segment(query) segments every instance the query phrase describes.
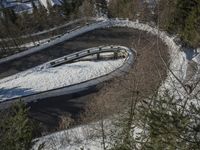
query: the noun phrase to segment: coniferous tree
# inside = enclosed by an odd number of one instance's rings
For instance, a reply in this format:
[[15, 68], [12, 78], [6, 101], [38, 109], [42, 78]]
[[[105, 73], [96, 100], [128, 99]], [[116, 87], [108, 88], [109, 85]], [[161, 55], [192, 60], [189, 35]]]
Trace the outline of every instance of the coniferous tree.
[[108, 11], [107, 4], [106, 0], [95, 0], [96, 2], [96, 8], [99, 14], [98, 14], [100, 18], [101, 16], [106, 17], [108, 15]]
[[0, 128], [1, 132], [0, 137], [0, 145], [1, 149], [6, 150], [26, 150], [30, 148], [32, 139], [34, 135], [34, 131], [35, 127], [28, 117], [28, 110], [25, 105], [25, 104], [21, 102], [17, 102], [17, 103], [13, 105], [10, 112], [8, 114], [7, 112], [5, 116], [0, 122]]
[[191, 1], [185, 0], [177, 0], [175, 7], [174, 17], [170, 23], [169, 27], [169, 31], [171, 31], [179, 34], [182, 39], [191, 46], [197, 47], [200, 46], [200, 23], [199, 25], [200, 17], [200, 0], [189, 0]]
[[62, 5], [62, 9], [65, 15], [65, 16], [69, 17], [72, 13], [76, 12], [81, 5], [83, 1], [81, 0], [74, 0], [72, 1], [64, 0]]

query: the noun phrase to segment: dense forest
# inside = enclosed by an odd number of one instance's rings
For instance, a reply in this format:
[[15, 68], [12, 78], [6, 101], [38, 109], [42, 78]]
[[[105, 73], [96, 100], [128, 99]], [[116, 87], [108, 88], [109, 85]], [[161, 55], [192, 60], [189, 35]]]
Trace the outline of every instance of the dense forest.
[[115, 0], [111, 1], [109, 7], [109, 11], [110, 17], [119, 17], [133, 19], [138, 19], [142, 21], [155, 22], [155, 24], [160, 25], [160, 29], [161, 28], [170, 32], [168, 33], [174, 34], [178, 34], [181, 39], [189, 46], [198, 47], [200, 42], [200, 1], [198, 0], [159, 0], [155, 5], [155, 7], [151, 8], [152, 7], [149, 8], [147, 3], [143, 3], [139, 0]]

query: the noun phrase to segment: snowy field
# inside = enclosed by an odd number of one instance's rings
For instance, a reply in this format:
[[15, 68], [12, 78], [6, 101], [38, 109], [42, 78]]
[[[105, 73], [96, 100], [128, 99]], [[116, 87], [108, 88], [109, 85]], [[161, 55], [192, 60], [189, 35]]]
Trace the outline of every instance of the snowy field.
[[0, 80], [0, 97], [1, 101], [4, 101], [10, 99], [28, 95], [36, 93], [50, 90], [75, 84], [99, 77], [107, 74], [122, 66], [125, 60], [126, 59], [118, 59], [118, 60], [96, 61], [82, 61], [69, 64], [65, 64], [61, 66], [48, 68], [44, 67], [46, 65], [36, 67], [32, 69], [22, 72]]

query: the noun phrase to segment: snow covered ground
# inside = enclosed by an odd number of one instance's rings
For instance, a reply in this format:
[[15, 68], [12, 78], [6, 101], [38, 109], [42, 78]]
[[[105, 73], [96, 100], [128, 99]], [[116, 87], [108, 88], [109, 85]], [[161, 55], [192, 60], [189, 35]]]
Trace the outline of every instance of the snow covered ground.
[[[32, 148], [31, 150], [42, 150], [93, 150], [104, 150], [102, 143], [102, 135], [101, 130], [102, 126], [101, 121], [93, 123], [92, 123], [85, 125], [80, 126], [70, 129], [62, 131], [57, 132], [46, 136], [42, 138], [35, 139], [33, 142], [35, 143]], [[105, 146], [106, 144], [107, 149], [111, 148], [112, 142], [107, 135], [113, 135], [117, 132], [113, 132], [112, 128], [114, 128], [113, 123], [110, 119], [105, 119], [103, 122], [104, 126], [105, 142], [106, 140]], [[133, 136], [136, 138], [139, 136], [142, 131], [141, 129], [135, 127]]]
[[45, 91], [79, 83], [102, 76], [109, 73], [123, 65], [125, 59], [118, 59], [118, 60], [96, 61], [82, 61], [69, 64], [65, 64], [60, 66], [47, 68], [42, 65], [26, 71], [22, 72], [0, 80], [0, 97], [1, 101], [4, 101], [10, 99], [28, 95], [40, 92]]
[[[102, 150], [103, 148], [101, 144], [101, 139], [95, 138], [91, 139], [89, 135], [93, 132], [94, 126], [93, 127], [90, 125], [82, 126], [67, 130], [55, 133], [47, 136], [42, 139], [35, 139], [34, 142], [37, 143], [33, 146], [32, 150], [38, 150], [40, 146], [41, 147], [42, 147], [46, 150], [46, 149], [51, 150], [79, 150], [82, 148], [84, 148], [84, 150]], [[96, 127], [98, 126], [97, 124]]]

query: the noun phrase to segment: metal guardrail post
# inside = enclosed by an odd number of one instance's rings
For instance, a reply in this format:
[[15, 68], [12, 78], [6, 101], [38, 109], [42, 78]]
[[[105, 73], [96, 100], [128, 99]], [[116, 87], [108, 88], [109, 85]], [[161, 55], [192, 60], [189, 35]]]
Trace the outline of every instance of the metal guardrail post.
[[116, 51], [114, 51], [114, 59], [117, 59], [118, 58], [118, 54], [120, 50], [120, 48], [118, 46]]
[[114, 59], [117, 59], [118, 55], [118, 52], [116, 51], [114, 51]]
[[97, 60], [101, 59], [100, 58], [100, 53], [97, 53]]
[[54, 62], [50, 62], [50, 64], [51, 66], [57, 64]]

